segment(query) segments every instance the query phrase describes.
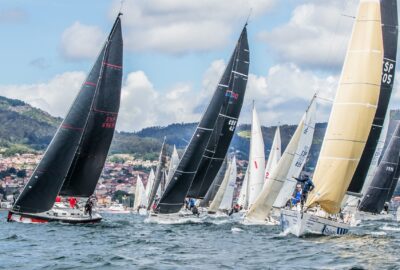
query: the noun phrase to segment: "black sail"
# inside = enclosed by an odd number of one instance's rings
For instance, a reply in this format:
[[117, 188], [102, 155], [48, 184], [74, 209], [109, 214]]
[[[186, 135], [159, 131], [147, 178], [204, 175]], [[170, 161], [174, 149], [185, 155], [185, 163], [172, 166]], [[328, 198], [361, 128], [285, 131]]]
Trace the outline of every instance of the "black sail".
[[348, 189], [349, 192], [360, 193], [366, 177], [380, 136], [393, 87], [394, 81], [396, 61], [397, 49], [398, 29], [397, 0], [380, 0], [381, 10], [384, 55], [380, 94], [377, 109], [369, 135], [361, 158], [351, 182]]
[[215, 178], [203, 199], [200, 204], [201, 207], [208, 207], [210, 202], [213, 201], [213, 200], [217, 193], [220, 186], [224, 178], [225, 173], [227, 169], [227, 158], [225, 158]]
[[[181, 208], [187, 195], [194, 178], [199, 170], [199, 166], [202, 160], [204, 155], [208, 155], [217, 157], [214, 152], [206, 153], [212, 148], [206, 149], [212, 142], [215, 146], [218, 142], [217, 136], [221, 134], [226, 138], [231, 138], [236, 128], [237, 120], [233, 119], [226, 121], [231, 113], [236, 114], [239, 110], [236, 105], [243, 102], [243, 94], [236, 91], [241, 91], [246, 86], [247, 80], [249, 52], [246, 25], [243, 29], [233, 54], [207, 108], [202, 117], [200, 122], [195, 131], [162, 197], [156, 208], [156, 212], [161, 213], [177, 213]], [[220, 162], [222, 163], [225, 153], [221, 158]], [[213, 131], [218, 129], [218, 134]], [[212, 134], [215, 137], [211, 138]], [[211, 149], [214, 151], [215, 147]], [[219, 164], [217, 172], [220, 166]]]
[[247, 41], [243, 39], [241, 42], [242, 53], [238, 54], [233, 67], [234, 77], [240, 77], [240, 79], [234, 78], [230, 82], [228, 90], [233, 89], [235, 93], [233, 98], [229, 99], [226, 99], [222, 106], [206, 149], [204, 153], [198, 169], [187, 196], [196, 198], [203, 199], [211, 185], [221, 166], [225, 157], [232, 139], [237, 123], [241, 110], [246, 89], [247, 79], [249, 68], [249, 49]]
[[[103, 62], [108, 50], [109, 43], [114, 37], [115, 33], [112, 31], [100, 53], [95, 63], [72, 104], [65, 118], [62, 122], [47, 149], [42, 159], [36, 168], [24, 189], [16, 201], [13, 207], [13, 211], [32, 213], [38, 213], [46, 211], [52, 208], [56, 197], [60, 190], [71, 166], [82, 139], [92, 105], [96, 96], [97, 90], [101, 75]], [[119, 24], [119, 17], [116, 23]]]
[[164, 170], [166, 162], [166, 148], [165, 137], [162, 145], [159, 157], [158, 164], [156, 169], [155, 178], [148, 201], [148, 205], [147, 209], [150, 210], [154, 202], [157, 191], [164, 178]]
[[375, 213], [380, 213], [384, 207], [384, 203], [387, 201], [393, 185], [393, 180], [398, 169], [397, 165], [399, 160], [400, 146], [400, 124], [398, 124], [395, 131], [392, 136], [389, 143], [387, 148], [379, 165], [367, 192], [360, 203], [359, 210], [366, 212]]
[[69, 196], [88, 197], [93, 194], [104, 165], [112, 139], [114, 134], [120, 103], [122, 76], [123, 46], [121, 28], [121, 20], [117, 18], [107, 42], [105, 54], [101, 64], [101, 70], [99, 78], [97, 82], [97, 90], [80, 145], [68, 173], [61, 190], [60, 195]]

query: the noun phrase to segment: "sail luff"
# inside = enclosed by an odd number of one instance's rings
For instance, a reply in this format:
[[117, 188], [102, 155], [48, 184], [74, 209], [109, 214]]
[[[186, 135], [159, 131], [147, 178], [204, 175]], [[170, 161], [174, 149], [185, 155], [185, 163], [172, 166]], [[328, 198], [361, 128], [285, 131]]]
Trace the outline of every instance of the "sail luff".
[[325, 136], [314, 175], [315, 189], [310, 193], [305, 207], [319, 205], [328, 213], [334, 214], [339, 212], [342, 201], [359, 162], [366, 143], [377, 108], [382, 75], [383, 47], [380, 10], [379, 1], [361, 0], [341, 76], [339, 85], [333, 105]]
[[382, 68], [382, 79], [377, 109], [365, 147], [359, 163], [349, 186], [348, 191], [357, 193], [361, 192], [364, 183], [376, 149], [384, 123], [386, 114], [390, 99], [394, 83], [397, 48], [398, 31], [397, 6], [397, 0], [381, 0], [380, 4], [382, 27], [384, 58]]
[[272, 171], [270, 176], [264, 186], [262, 191], [256, 199], [253, 205], [251, 205], [246, 215], [246, 219], [251, 220], [264, 221], [269, 215], [273, 205], [284, 183], [296, 153], [297, 148], [302, 134], [305, 118], [305, 114], [301, 120], [292, 137], [282, 156], [277, 165]]
[[248, 203], [250, 207], [253, 204], [262, 190], [264, 185], [265, 162], [264, 145], [263, 137], [261, 127], [255, 107], [253, 107], [253, 112], [251, 132], [250, 149], [250, 154], [248, 167], [249, 173], [249, 186]]

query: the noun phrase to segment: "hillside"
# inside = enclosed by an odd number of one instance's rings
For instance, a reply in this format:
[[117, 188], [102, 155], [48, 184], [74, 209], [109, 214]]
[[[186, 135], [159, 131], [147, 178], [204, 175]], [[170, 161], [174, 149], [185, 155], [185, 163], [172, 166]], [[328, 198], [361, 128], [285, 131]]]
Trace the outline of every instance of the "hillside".
[[[43, 151], [50, 142], [58, 126], [62, 119], [54, 117], [43, 111], [21, 101], [17, 100], [0, 97], [0, 120], [2, 124], [0, 127], [0, 148], [7, 149], [2, 153], [8, 156], [17, 152]], [[124, 132], [116, 132], [109, 154], [125, 153], [148, 159], [157, 159], [163, 138], [167, 137], [166, 141], [172, 151], [172, 145], [176, 145], [178, 151], [182, 152], [190, 139], [196, 127], [196, 123], [177, 123], [162, 127], [150, 127], [134, 133]], [[247, 159], [248, 157], [250, 138], [250, 125], [245, 124], [238, 127], [231, 144], [230, 151], [235, 151], [240, 159]], [[319, 151], [324, 133], [326, 128], [326, 124], [317, 124], [309, 162], [307, 165], [311, 170], [314, 167]], [[267, 156], [271, 145], [276, 127], [262, 127], [265, 145], [265, 151]], [[282, 147], [284, 149], [288, 143], [296, 127], [293, 125], [281, 125]]]

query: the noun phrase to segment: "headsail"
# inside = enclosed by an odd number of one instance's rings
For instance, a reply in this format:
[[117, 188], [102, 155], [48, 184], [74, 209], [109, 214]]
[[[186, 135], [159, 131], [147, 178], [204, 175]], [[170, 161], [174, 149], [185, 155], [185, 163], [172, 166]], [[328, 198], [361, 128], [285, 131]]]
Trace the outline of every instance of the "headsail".
[[314, 97], [305, 115], [305, 121], [299, 143], [296, 152], [285, 181], [273, 206], [279, 208], [284, 207], [290, 198], [291, 198], [296, 186], [297, 182], [293, 177], [299, 177], [302, 170], [307, 160], [308, 155], [312, 144], [315, 127], [316, 119], [316, 100]]
[[[29, 181], [13, 206], [14, 211], [33, 213], [39, 213], [51, 209], [68, 173], [77, 166], [81, 169], [81, 164], [76, 164], [76, 156], [86, 141], [90, 138], [96, 151], [90, 158], [91, 165], [89, 169], [90, 176], [86, 179], [77, 178], [72, 181], [80, 181], [85, 195], [91, 195], [98, 180], [112, 136], [118, 110], [122, 75], [122, 41], [120, 17], [118, 15], [110, 34], [95, 63], [77, 95], [65, 118], [61, 124], [46, 151], [43, 158], [34, 171]], [[96, 134], [96, 138], [88, 137], [86, 131], [91, 129], [104, 130]], [[73, 195], [81, 195], [81, 192], [66, 193]], [[103, 110], [113, 112], [98, 112], [94, 113], [94, 110]], [[94, 149], [87, 146], [82, 153], [86, 154], [87, 148]], [[109, 66], [112, 62], [116, 67]]]
[[315, 189], [310, 193], [306, 203], [306, 207], [311, 207], [318, 204], [328, 213], [334, 214], [340, 211], [341, 203], [348, 188], [362, 154], [372, 126], [378, 103], [382, 76], [383, 44], [380, 7], [379, 1], [361, 0], [342, 72], [341, 78], [332, 109], [321, 151], [314, 175]]
[[[236, 104], [242, 104], [244, 96], [244, 92], [238, 92], [243, 90], [247, 82], [248, 64], [249, 55], [246, 25], [241, 34], [234, 52], [230, 60], [214, 94], [209, 105], [203, 115], [201, 120], [192, 137], [161, 199], [157, 206], [156, 211], [160, 213], [175, 213], [180, 210], [191, 186], [194, 178], [198, 172], [205, 172], [198, 170], [204, 156], [208, 156], [213, 162], [207, 164], [214, 164], [212, 168], [219, 170], [226, 153], [220, 156], [221, 152], [215, 153], [216, 147], [208, 148], [212, 143], [219, 145], [219, 137], [224, 138], [221, 144], [230, 143], [230, 139], [234, 132], [237, 124], [237, 119], [230, 119], [229, 114], [241, 109]], [[211, 182], [207, 185], [202, 185], [205, 189], [204, 194], [205, 194], [215, 176], [215, 175], [206, 180]], [[195, 194], [201, 194], [196, 191]], [[219, 149], [225, 148], [221, 146]]]
[[224, 197], [225, 191], [227, 188], [229, 182], [232, 169], [232, 162], [229, 162], [227, 168], [226, 172], [225, 172], [223, 180], [217, 192], [208, 209], [209, 212], [216, 212], [219, 208]]
[[229, 180], [224, 193], [221, 203], [219, 207], [220, 210], [230, 210], [232, 207], [234, 192], [237, 176], [237, 172], [236, 157], [234, 156], [231, 162], [230, 174], [229, 175]]
[[[359, 210], [366, 212], [376, 213], [380, 213], [383, 209], [385, 202], [389, 201], [394, 190], [394, 186], [397, 184], [398, 176], [395, 178], [396, 171], [400, 170], [397, 166], [399, 160], [400, 146], [400, 122], [399, 122], [391, 138], [388, 146], [380, 163], [369, 188], [367, 192], [360, 203]], [[397, 182], [394, 184], [395, 180]]]
[[247, 169], [242, 184], [241, 191], [240, 191], [237, 203], [239, 205], [244, 209], [248, 210], [248, 192], [249, 188], [248, 185], [249, 171], [247, 167]]
[[397, 50], [398, 30], [397, 0], [380, 0], [380, 7], [383, 41], [383, 49], [384, 53], [382, 77], [378, 105], [376, 112], [365, 147], [358, 165], [348, 189], [348, 191], [357, 193], [361, 192], [366, 176], [377, 146], [385, 118], [394, 83]]
[[139, 207], [145, 207], [145, 206], [147, 202], [146, 191], [145, 189], [141, 178], [140, 175], [137, 175], [136, 188], [135, 194], [134, 205], [133, 209], [137, 211]]
[[221, 166], [226, 155], [236, 127], [241, 110], [245, 94], [249, 69], [249, 50], [247, 38], [246, 25], [243, 30], [233, 57], [230, 61], [234, 61], [228, 83], [221, 83], [226, 90], [225, 95], [226, 97], [220, 108], [214, 127], [196, 174], [191, 185], [187, 196], [202, 199], [206, 194]]
[[[155, 178], [155, 174], [153, 168], [151, 168], [148, 178], [146, 186], [146, 194], [147, 198], [150, 198], [150, 193], [151, 195], [152, 188], [154, 184]], [[147, 204], [146, 202], [146, 206], [147, 208]]]
[[280, 128], [278, 125], [276, 128], [275, 134], [268, 159], [265, 169], [265, 178], [264, 185], [268, 180], [268, 178], [272, 171], [274, 167], [278, 164], [279, 160], [281, 157], [281, 141]]
[[248, 184], [249, 186], [248, 203], [250, 207], [253, 204], [262, 190], [264, 185], [265, 165], [264, 143], [263, 138], [261, 127], [255, 107], [253, 107], [253, 112], [251, 132], [250, 150], [250, 154], [248, 167], [249, 175]]
[[166, 179], [166, 186], [167, 186], [173, 175], [173, 174], [179, 163], [179, 157], [178, 153], [176, 149], [176, 146], [174, 145], [172, 154], [170, 160], [169, 167]]
[[263, 221], [268, 217], [274, 203], [281, 189], [288, 174], [291, 165], [295, 157], [296, 151], [298, 147], [300, 139], [302, 135], [303, 127], [304, 127], [305, 115], [304, 115], [283, 154], [276, 167], [274, 168], [263, 189], [253, 204], [246, 215], [246, 219], [252, 220]]

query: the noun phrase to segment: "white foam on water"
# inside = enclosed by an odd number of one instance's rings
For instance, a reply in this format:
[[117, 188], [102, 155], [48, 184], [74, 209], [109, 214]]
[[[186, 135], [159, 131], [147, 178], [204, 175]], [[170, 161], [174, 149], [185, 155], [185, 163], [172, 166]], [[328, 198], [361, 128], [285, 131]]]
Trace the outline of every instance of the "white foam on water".
[[381, 232], [377, 231], [379, 232], [370, 232], [370, 235], [375, 236], [385, 236], [388, 234], [385, 232]]
[[384, 226], [380, 228], [381, 230], [388, 231], [400, 231], [400, 228], [399, 227], [395, 227], [389, 226], [386, 224]]
[[241, 229], [236, 227], [232, 227], [234, 228], [231, 228], [232, 233], [238, 233], [244, 231]]

